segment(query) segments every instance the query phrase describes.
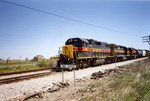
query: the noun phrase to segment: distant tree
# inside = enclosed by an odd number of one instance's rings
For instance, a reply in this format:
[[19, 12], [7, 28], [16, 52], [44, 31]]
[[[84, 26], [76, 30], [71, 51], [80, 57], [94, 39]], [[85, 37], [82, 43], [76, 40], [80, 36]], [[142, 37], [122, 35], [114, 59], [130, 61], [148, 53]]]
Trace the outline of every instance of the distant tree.
[[10, 59], [10, 58], [9, 56], [6, 60], [6, 63], [9, 63]]
[[27, 63], [29, 60], [29, 58], [26, 57], [25, 60]]
[[0, 58], [0, 63], [4, 60]]

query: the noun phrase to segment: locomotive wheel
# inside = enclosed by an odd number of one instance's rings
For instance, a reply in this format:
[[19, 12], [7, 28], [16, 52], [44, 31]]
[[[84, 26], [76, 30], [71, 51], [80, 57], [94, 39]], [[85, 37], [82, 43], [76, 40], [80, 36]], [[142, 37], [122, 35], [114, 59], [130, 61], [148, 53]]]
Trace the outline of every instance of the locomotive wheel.
[[81, 65], [82, 64], [78, 63], [75, 65], [77, 66], [76, 70], [80, 69]]
[[82, 61], [81, 66], [80, 68], [83, 69], [83, 63]]
[[78, 67], [79, 69], [83, 69], [83, 62], [84, 61], [80, 60], [78, 62]]
[[108, 59], [108, 63], [111, 63], [111, 59], [109, 57]]
[[105, 64], [108, 64], [109, 62], [109, 58], [106, 58], [105, 60]]
[[88, 67], [88, 63], [87, 60], [84, 60], [83, 64], [84, 64], [83, 68], [87, 68]]

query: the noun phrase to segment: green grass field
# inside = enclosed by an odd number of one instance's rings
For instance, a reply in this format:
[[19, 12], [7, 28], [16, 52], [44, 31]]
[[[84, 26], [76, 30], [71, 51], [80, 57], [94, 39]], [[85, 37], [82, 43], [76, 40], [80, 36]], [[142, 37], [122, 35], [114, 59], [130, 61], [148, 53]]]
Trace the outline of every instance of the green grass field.
[[0, 63], [0, 68], [5, 66], [9, 66], [20, 65], [36, 65], [38, 63], [36, 62], [15, 62], [13, 63]]
[[38, 69], [43, 68], [54, 68], [56, 65], [56, 60], [40, 60], [42, 61], [33, 62], [29, 61], [31, 62], [16, 62], [4, 63], [0, 63], [0, 74], [5, 73], [15, 72], [22, 71], [26, 71]]

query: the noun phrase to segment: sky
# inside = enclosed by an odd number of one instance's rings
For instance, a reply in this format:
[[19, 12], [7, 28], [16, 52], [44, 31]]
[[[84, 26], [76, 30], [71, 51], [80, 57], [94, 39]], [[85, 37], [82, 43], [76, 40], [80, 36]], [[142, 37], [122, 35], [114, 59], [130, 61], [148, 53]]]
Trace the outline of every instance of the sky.
[[105, 0], [6, 0], [8, 1], [23, 5], [41, 10], [52, 13], [69, 18], [92, 24], [99, 26], [97, 27], [66, 19], [56, 16], [47, 14], [29, 9], [10, 4], [6, 3], [0, 1], [0, 58], [5, 59], [9, 58], [12, 59], [23, 59], [27, 58], [32, 59], [36, 55], [42, 55], [46, 58], [50, 58], [52, 56], [57, 56], [59, 48], [66, 44], [65, 43], [67, 39], [76, 37], [83, 38], [88, 38], [93, 39], [104, 42], [112, 43], [129, 47], [133, 47], [137, 49], [149, 49], [148, 43], [143, 43], [141, 37], [145, 36], [150, 35], [150, 1], [133, 1], [111, 0], [113, 1], [108, 0], [104, 1]]

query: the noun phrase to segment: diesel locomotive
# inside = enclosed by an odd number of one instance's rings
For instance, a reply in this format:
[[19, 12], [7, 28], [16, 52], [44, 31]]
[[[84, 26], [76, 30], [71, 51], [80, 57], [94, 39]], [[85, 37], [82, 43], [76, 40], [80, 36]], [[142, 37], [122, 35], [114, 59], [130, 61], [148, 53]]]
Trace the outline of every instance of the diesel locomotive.
[[71, 66], [72, 65], [76, 65], [76, 69], [81, 69], [86, 67], [98, 65], [103, 64], [111, 63], [115, 62], [120, 61], [131, 59], [139, 58], [145, 56], [146, 56], [146, 51], [145, 51], [138, 49], [122, 46], [121, 45], [111, 44], [105, 42], [97, 41], [92, 39], [76, 38], [71, 38], [66, 41], [65, 46], [62, 47], [62, 53], [59, 54], [59, 58], [57, 62], [57, 69], [60, 69], [60, 66], [63, 65], [67, 65]]

